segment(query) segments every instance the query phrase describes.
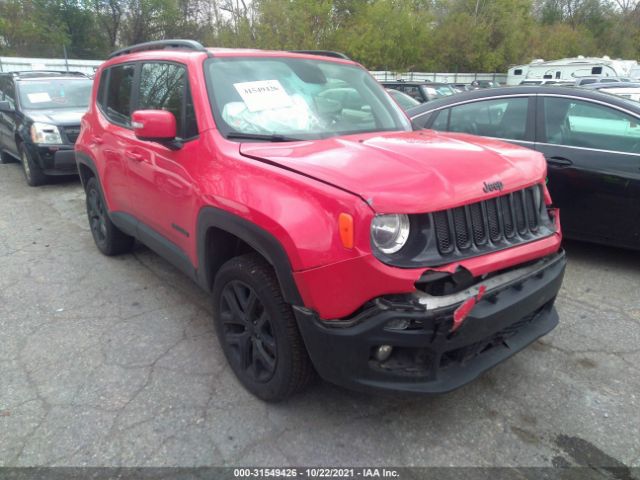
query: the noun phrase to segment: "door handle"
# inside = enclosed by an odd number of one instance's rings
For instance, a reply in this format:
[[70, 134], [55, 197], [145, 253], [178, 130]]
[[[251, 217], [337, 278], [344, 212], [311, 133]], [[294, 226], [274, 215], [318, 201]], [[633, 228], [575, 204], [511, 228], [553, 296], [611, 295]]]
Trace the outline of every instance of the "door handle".
[[552, 157], [546, 157], [547, 163], [554, 166], [562, 168], [564, 167], [568, 167], [573, 165], [572, 161], [568, 159], [563, 157], [554, 156]]
[[127, 151], [125, 154], [126, 158], [130, 160], [138, 162], [142, 162], [144, 158], [142, 154], [130, 151]]

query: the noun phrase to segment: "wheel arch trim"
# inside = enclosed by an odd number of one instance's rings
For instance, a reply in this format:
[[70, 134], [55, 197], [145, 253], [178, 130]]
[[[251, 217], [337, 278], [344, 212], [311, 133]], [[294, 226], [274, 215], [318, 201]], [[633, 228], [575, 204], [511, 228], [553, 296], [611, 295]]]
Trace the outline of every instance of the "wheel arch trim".
[[198, 213], [197, 232], [198, 281], [207, 291], [211, 291], [216, 273], [210, 266], [213, 253], [207, 247], [207, 236], [210, 229], [214, 228], [232, 235], [243, 241], [266, 259], [274, 269], [285, 301], [293, 305], [304, 305], [295, 281], [288, 255], [280, 242], [270, 233], [253, 223], [225, 210], [210, 206], [205, 206]]

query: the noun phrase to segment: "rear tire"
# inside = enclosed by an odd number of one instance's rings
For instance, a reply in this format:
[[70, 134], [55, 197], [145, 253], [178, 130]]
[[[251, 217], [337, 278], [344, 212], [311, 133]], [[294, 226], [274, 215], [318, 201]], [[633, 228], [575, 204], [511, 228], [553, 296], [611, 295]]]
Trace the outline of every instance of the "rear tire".
[[128, 252], [133, 248], [134, 238], [124, 233], [114, 225], [109, 217], [105, 202], [96, 177], [91, 177], [86, 184], [86, 206], [89, 223], [92, 235], [97, 248], [105, 255], [112, 256]]
[[216, 276], [213, 293], [214, 307], [214, 321], [219, 340], [229, 364], [240, 381], [248, 391], [265, 401], [280, 401], [304, 389], [313, 377], [314, 371], [298, 329], [291, 306], [284, 301], [279, 284], [272, 267], [258, 254], [252, 253], [233, 258], [223, 265]]
[[39, 186], [45, 183], [47, 179], [40, 166], [35, 163], [23, 143], [19, 147], [20, 158], [23, 169], [23, 171], [27, 184], [32, 187]]

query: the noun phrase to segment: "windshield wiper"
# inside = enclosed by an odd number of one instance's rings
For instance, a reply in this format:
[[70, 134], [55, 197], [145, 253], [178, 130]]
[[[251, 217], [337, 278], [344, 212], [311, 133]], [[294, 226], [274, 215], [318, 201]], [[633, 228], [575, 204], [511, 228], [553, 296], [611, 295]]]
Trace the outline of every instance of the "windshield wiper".
[[229, 132], [226, 136], [227, 139], [239, 139], [258, 140], [262, 140], [272, 142], [283, 142], [302, 141], [302, 139], [291, 137], [286, 136], [278, 134], [259, 134], [255, 133], [233, 132]]

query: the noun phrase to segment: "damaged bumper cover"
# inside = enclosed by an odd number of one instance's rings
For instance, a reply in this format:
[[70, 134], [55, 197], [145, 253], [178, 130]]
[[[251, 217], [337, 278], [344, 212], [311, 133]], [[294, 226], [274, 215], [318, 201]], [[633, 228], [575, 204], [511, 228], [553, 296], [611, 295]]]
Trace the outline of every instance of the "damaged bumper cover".
[[[420, 291], [400, 297], [378, 298], [356, 316], [347, 320], [323, 321], [311, 310], [294, 307], [299, 327], [316, 370], [326, 380], [350, 388], [365, 390], [389, 390], [422, 393], [445, 393], [472, 381], [484, 372], [513, 355], [553, 329], [559, 321], [553, 304], [562, 282], [566, 261], [565, 254], [561, 251], [526, 266], [493, 276], [461, 292], [442, 296], [432, 296]], [[458, 327], [454, 329], [454, 313], [468, 299], [477, 295], [480, 290], [482, 295]], [[383, 345], [388, 354], [382, 359], [375, 352]]]

